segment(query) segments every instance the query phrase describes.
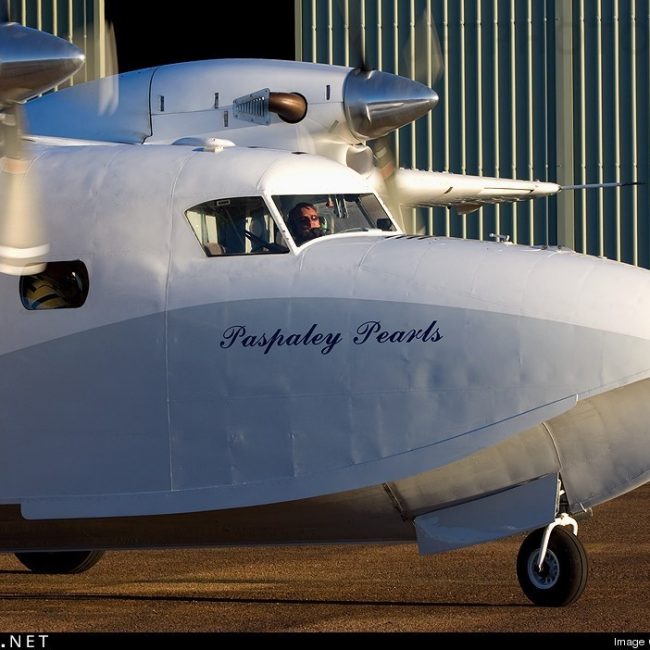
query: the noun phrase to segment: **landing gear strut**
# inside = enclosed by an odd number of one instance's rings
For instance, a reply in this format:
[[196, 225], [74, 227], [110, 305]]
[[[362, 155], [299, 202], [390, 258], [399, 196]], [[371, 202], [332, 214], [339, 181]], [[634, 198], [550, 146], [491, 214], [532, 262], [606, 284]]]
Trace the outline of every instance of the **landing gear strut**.
[[51, 574], [71, 574], [84, 572], [93, 566], [100, 560], [105, 551], [60, 551], [58, 552], [23, 552], [15, 553], [15, 555], [20, 562], [34, 573]]
[[[584, 547], [577, 537], [577, 526], [576, 521], [566, 515], [561, 515], [557, 520], [544, 529], [539, 529], [531, 533], [523, 542], [517, 558], [517, 574], [520, 585], [526, 596], [536, 605], [558, 607], [569, 605], [580, 597], [586, 585], [588, 570], [588, 562]], [[573, 533], [560, 526], [572, 525]]]

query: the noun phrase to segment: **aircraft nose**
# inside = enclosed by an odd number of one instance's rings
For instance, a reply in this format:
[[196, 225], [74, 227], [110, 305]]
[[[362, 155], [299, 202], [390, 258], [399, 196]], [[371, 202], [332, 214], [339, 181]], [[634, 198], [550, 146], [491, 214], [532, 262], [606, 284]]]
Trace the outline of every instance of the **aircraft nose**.
[[0, 25], [0, 106], [10, 103], [23, 101], [48, 90], [66, 79], [77, 71], [85, 61], [84, 54], [76, 47], [67, 41], [58, 37], [13, 23]]
[[363, 140], [381, 137], [402, 126], [423, 116], [436, 106], [439, 98], [434, 90], [416, 81], [378, 70], [366, 71], [355, 69], [349, 73], [345, 83], [343, 94], [345, 112], [349, 127], [354, 134]]

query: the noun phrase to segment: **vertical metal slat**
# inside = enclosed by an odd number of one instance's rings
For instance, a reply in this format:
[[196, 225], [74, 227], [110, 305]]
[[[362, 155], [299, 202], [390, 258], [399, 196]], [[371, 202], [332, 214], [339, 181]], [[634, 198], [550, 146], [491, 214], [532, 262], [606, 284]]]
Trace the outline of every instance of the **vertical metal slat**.
[[[598, 183], [603, 183], [604, 175], [603, 163], [604, 155], [603, 126], [603, 73], [602, 56], [603, 52], [602, 37], [602, 0], [596, 0], [597, 4], [596, 12], [597, 30], [597, 134]], [[604, 193], [602, 187], [598, 192], [598, 254], [603, 257], [605, 250], [604, 241]]]
[[[637, 21], [635, 4], [635, 0], [629, 0], [631, 11], [630, 22], [631, 20], [631, 53], [630, 57], [631, 79], [631, 100], [630, 104], [631, 136], [632, 180], [635, 184], [638, 180], [638, 151], [637, 112], [638, 108], [637, 101], [637, 70], [636, 66], [637, 46]], [[632, 194], [632, 263], [637, 266], [639, 262], [638, 249], [639, 244], [638, 237], [638, 189], [636, 185], [631, 188]]]
[[[482, 38], [482, 0], [476, 0], [477, 8], [477, 68], [476, 72], [477, 78], [477, 102], [479, 109], [477, 121], [478, 135], [478, 175], [483, 175], [483, 132], [482, 113], [481, 108], [483, 104], [483, 92], [482, 75], [483, 71], [482, 52], [483, 47]], [[482, 211], [481, 210], [478, 217], [479, 229], [479, 239], [484, 239], [484, 224]]]
[[317, 43], [317, 4], [316, 0], [311, 0], [312, 9], [311, 12], [311, 61], [315, 62], [319, 60], [318, 56]]
[[332, 0], [327, 0], [327, 26], [326, 24], [327, 32], [327, 60], [330, 65], [334, 63], [334, 38], [333, 31], [334, 27], [333, 22], [333, 13]]
[[[613, 80], [614, 108], [614, 150], [615, 180], [620, 183], [621, 177], [621, 132], [620, 109], [620, 95], [619, 91], [620, 85], [619, 62], [619, 44], [620, 40], [619, 23], [619, 13], [618, 0], [613, 0]], [[619, 186], [615, 190], [615, 242], [616, 260], [621, 261], [621, 241], [622, 237], [621, 228], [621, 190]]]
[[[516, 30], [515, 0], [511, 0], [510, 5], [510, 65], [511, 85], [510, 89], [511, 97], [511, 177], [516, 179], [518, 174], [517, 163], [517, 98], [516, 67]], [[517, 202], [512, 205], [512, 239], [514, 243], [518, 243], [518, 217]]]
[[[498, 14], [499, 0], [493, 0], [493, 20], [492, 29], [494, 53], [493, 58], [493, 99], [494, 115], [493, 119], [494, 137], [494, 169], [496, 178], [501, 176], [500, 147], [500, 116], [499, 87], [500, 81], [499, 58], [499, 31]], [[495, 204], [495, 234], [501, 234], [500, 219], [500, 204]]]
[[[579, 59], [580, 81], [579, 101], [580, 123], [580, 148], [579, 152], [580, 160], [580, 184], [586, 184], [587, 180], [587, 168], [586, 121], [586, 62], [585, 58], [586, 50], [585, 40], [586, 36], [585, 31], [585, 9], [584, 4], [585, 0], [580, 0], [579, 7]], [[580, 216], [581, 230], [581, 238], [579, 251], [583, 253], [587, 253], [587, 230], [588, 226], [587, 217], [587, 194], [586, 190], [581, 190], [581, 212]]]

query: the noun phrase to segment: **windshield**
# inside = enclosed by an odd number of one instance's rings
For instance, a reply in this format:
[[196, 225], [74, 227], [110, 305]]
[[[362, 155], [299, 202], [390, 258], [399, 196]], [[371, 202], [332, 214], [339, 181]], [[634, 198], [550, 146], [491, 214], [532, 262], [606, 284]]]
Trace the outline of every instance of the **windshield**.
[[375, 195], [368, 193], [361, 194], [297, 195], [273, 196], [274, 203], [281, 213], [296, 244], [300, 245], [321, 236], [345, 232], [376, 230], [393, 231], [395, 226]]

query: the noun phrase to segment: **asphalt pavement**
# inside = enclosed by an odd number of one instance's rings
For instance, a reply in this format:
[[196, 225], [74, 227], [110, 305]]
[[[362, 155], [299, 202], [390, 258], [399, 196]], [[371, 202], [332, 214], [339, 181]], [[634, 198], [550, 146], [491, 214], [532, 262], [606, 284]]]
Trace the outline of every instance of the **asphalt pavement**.
[[648, 599], [650, 591], [650, 487], [646, 486], [594, 510], [594, 518], [581, 522], [579, 535], [586, 547], [590, 562], [590, 577], [583, 597], [566, 609], [533, 607], [520, 590], [515, 573], [516, 556], [522, 536], [435, 556], [420, 556], [415, 545], [354, 545], [138, 551], [110, 552], [87, 573], [65, 576], [32, 575], [11, 555], [0, 555], [0, 632], [351, 632], [642, 632], [650, 630]]

